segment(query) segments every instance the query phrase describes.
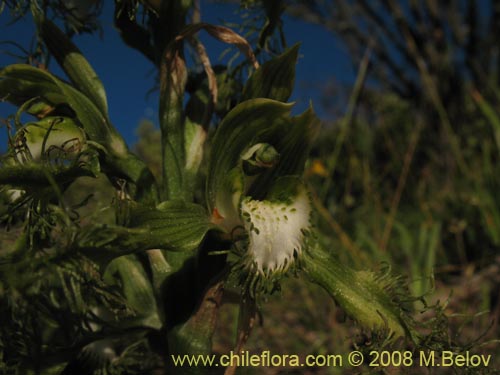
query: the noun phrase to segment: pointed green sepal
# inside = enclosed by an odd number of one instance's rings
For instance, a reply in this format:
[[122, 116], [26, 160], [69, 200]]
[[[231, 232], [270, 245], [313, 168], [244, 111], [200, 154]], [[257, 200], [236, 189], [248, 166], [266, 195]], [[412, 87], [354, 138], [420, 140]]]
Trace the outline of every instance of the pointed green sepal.
[[[251, 160], [254, 164], [259, 163], [257, 174], [244, 179], [243, 195], [249, 195], [255, 199], [264, 199], [270, 187], [280, 176], [295, 175], [301, 175], [313, 139], [320, 122], [311, 109], [296, 117], [290, 117], [291, 105], [269, 99], [260, 99], [249, 100], [238, 105], [228, 114], [219, 126], [214, 138], [209, 166], [207, 182], [207, 195], [210, 212], [221, 211], [219, 207], [225, 206], [229, 195], [234, 193], [235, 186], [228, 183], [228, 177], [234, 174], [232, 170], [236, 168], [249, 170], [245, 166]], [[254, 155], [259, 152], [263, 155]], [[224, 219], [228, 218], [221, 213]]]

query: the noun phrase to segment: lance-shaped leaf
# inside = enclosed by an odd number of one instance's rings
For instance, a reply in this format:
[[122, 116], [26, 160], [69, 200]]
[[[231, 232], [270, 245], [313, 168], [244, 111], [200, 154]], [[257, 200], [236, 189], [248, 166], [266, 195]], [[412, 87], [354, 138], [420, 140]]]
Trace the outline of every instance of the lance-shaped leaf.
[[277, 57], [265, 63], [250, 76], [243, 90], [242, 100], [246, 100], [254, 98], [268, 98], [284, 102], [288, 100], [293, 90], [295, 78], [295, 67], [298, 55], [299, 45], [298, 43]]
[[36, 2], [32, 2], [31, 7], [38, 29], [40, 35], [50, 52], [55, 58], [75, 87], [85, 94], [97, 107], [104, 116], [108, 117], [108, 111], [106, 94], [102, 83], [92, 67], [80, 51], [71, 41], [66, 34], [59, 29], [55, 24], [45, 18], [45, 16], [39, 8]]
[[201, 125], [191, 122], [189, 118], [186, 118], [185, 137], [185, 152], [186, 156], [185, 165], [185, 185], [188, 191], [195, 191], [196, 177], [203, 159], [204, 153], [204, 146], [207, 136], [207, 132]]
[[183, 105], [185, 85], [187, 80], [187, 71], [183, 55], [182, 42], [177, 43], [171, 43], [166, 50], [160, 69], [160, 100], [159, 113], [161, 133], [163, 169], [163, 193], [165, 199], [180, 199], [184, 198], [186, 193], [184, 180], [185, 156], [185, 122], [183, 116]]
[[[192, 38], [199, 30], [205, 30], [213, 37], [223, 42], [236, 45], [248, 58], [257, 69], [258, 63], [248, 42], [242, 37], [229, 28], [203, 23], [191, 24], [181, 29], [183, 18], [182, 12], [163, 26], [164, 32], [170, 39], [164, 53], [160, 69], [160, 125], [162, 130], [163, 170], [163, 178], [165, 198], [170, 199], [184, 199], [189, 198], [189, 177], [185, 174], [186, 154], [184, 147], [186, 124], [184, 120], [183, 105], [187, 79], [187, 72], [183, 52], [183, 40]], [[217, 98], [217, 86], [215, 74], [211, 66], [207, 55], [201, 43], [195, 41], [194, 43], [207, 73], [210, 98], [203, 112], [201, 123], [206, 130]], [[171, 1], [173, 2], [165, 2], [162, 8], [165, 12], [165, 19], [169, 21], [173, 10], [182, 10], [181, 2]]]
[[21, 106], [31, 99], [38, 98], [43, 98], [48, 105], [56, 106], [61, 104], [66, 103], [67, 99], [62, 92], [58, 89], [56, 84], [47, 76], [43, 74], [39, 74], [39, 69], [23, 64], [14, 64], [0, 70], [0, 97], [3, 101], [7, 101], [17, 106]]
[[13, 187], [37, 193], [42, 193], [44, 188], [52, 189], [55, 183], [59, 186], [65, 187], [79, 177], [86, 176], [96, 177], [99, 170], [99, 163], [95, 160], [91, 156], [87, 162], [80, 163], [69, 166], [53, 166], [45, 164], [31, 162], [31, 163], [20, 164], [2, 165], [0, 169], [0, 185], [8, 184]]
[[210, 221], [205, 209], [201, 206], [196, 204], [186, 203], [182, 201], [166, 201], [159, 205], [157, 209], [152, 209], [144, 207], [137, 207], [132, 209], [130, 226], [135, 229], [144, 229], [148, 232], [145, 238], [148, 248], [159, 248], [176, 251], [187, 252], [195, 250], [199, 245], [208, 231], [217, 228]]
[[[392, 340], [404, 336], [416, 340], [416, 335], [411, 318], [405, 310], [404, 301], [398, 300], [397, 279], [389, 275], [378, 275], [372, 272], [364, 271], [356, 271], [340, 263], [315, 241], [302, 257], [303, 269], [310, 279], [324, 288], [349, 316], [365, 328], [378, 331], [385, 331]], [[405, 298], [410, 299], [406, 294]]]
[[191, 252], [197, 248], [203, 240], [208, 231], [217, 227], [209, 221], [207, 213], [203, 207], [195, 204], [189, 204], [182, 201], [172, 202], [164, 202], [156, 208], [137, 206], [132, 208], [130, 214], [131, 219], [129, 227], [100, 225], [90, 227], [82, 231], [76, 241], [76, 247], [102, 266], [106, 266], [112, 259], [124, 255], [151, 249], [161, 249], [178, 252]]

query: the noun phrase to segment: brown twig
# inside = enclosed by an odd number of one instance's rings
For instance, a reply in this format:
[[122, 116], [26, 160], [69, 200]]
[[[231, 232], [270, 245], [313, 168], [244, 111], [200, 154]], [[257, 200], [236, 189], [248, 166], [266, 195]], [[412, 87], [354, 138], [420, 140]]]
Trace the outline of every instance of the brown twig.
[[[240, 353], [246, 343], [255, 324], [257, 314], [257, 310], [256, 301], [249, 295], [246, 293], [241, 297], [240, 308], [240, 313], [238, 325], [238, 332], [237, 341], [235, 346], [234, 353]], [[238, 366], [232, 364], [225, 369], [224, 375], [234, 375]]]
[[208, 79], [208, 85], [210, 98], [203, 116], [202, 125], [203, 129], [207, 130], [212, 116], [213, 111], [217, 103], [218, 91], [216, 76], [205, 48], [203, 44], [194, 36], [189, 39], [190, 44], [194, 47], [201, 61]]

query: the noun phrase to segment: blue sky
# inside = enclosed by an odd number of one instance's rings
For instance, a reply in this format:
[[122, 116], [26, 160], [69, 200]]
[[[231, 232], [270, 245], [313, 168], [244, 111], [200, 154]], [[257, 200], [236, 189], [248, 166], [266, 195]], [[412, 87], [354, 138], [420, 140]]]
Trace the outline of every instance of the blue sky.
[[[136, 140], [135, 130], [142, 119], [149, 119], [157, 123], [158, 93], [147, 94], [154, 85], [155, 73], [153, 65], [135, 51], [124, 45], [113, 25], [113, 2], [106, 0], [101, 19], [103, 31], [102, 38], [95, 35], [79, 35], [73, 39], [93, 66], [103, 82], [107, 92], [111, 119], [124, 137], [129, 145], [133, 145]], [[346, 52], [333, 35], [320, 27], [285, 17], [284, 22], [287, 42], [290, 46], [297, 42], [301, 42], [300, 55], [297, 66], [296, 85], [291, 101], [296, 101], [295, 113], [306, 109], [310, 101], [318, 103], [321, 95], [318, 88], [331, 79], [341, 82], [352, 82], [355, 75]], [[7, 10], [0, 14], [0, 41], [13, 40], [26, 47], [30, 45], [34, 27], [30, 15], [11, 26], [11, 18]], [[201, 1], [202, 21], [219, 24], [223, 21], [240, 22], [238, 7]], [[213, 41], [208, 36], [202, 36], [213, 64], [217, 63], [219, 55], [226, 47], [220, 43]], [[0, 102], [0, 117], [4, 118], [15, 111], [14, 107]], [[17, 62], [14, 58], [0, 52], [0, 67]], [[0, 150], [5, 150], [6, 139], [4, 129], [0, 129]], [[318, 104], [314, 106], [320, 117], [327, 117], [328, 113]], [[53, 61], [49, 68], [57, 75], [63, 74]], [[0, 45], [0, 50], [6, 50], [6, 45]]]

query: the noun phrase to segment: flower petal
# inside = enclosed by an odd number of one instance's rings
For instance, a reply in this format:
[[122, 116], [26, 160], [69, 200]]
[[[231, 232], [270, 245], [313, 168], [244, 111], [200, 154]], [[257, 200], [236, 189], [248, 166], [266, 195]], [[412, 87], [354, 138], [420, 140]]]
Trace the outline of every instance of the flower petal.
[[244, 220], [244, 226], [249, 235], [248, 256], [252, 261], [258, 273], [268, 276], [277, 271], [285, 271], [294, 261], [296, 256], [301, 255], [305, 234], [310, 226], [311, 205], [305, 188], [301, 186], [297, 195], [288, 201], [253, 200], [248, 197], [241, 202], [241, 214]]

